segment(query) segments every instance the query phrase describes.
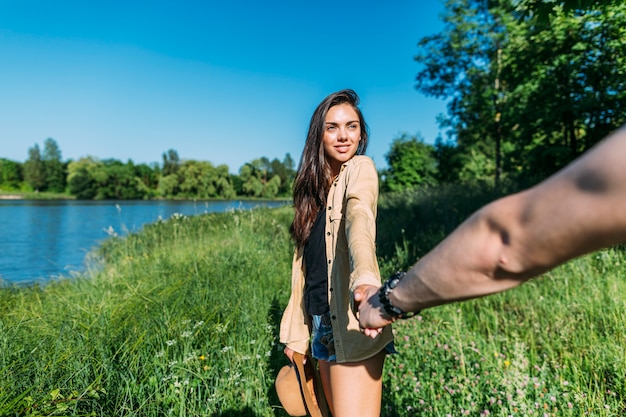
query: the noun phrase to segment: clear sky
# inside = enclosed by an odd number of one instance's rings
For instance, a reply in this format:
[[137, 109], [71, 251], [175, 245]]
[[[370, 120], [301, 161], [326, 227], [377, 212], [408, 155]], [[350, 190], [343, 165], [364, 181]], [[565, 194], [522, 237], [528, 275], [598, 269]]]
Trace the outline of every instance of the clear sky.
[[310, 117], [318, 103], [330, 93], [343, 88], [353, 88], [361, 96], [361, 107], [371, 131], [368, 152], [380, 169], [386, 166], [385, 156], [393, 139], [403, 133], [420, 135], [430, 144], [438, 136], [437, 115], [445, 111], [445, 102], [424, 96], [415, 90], [415, 76], [420, 68], [414, 60], [419, 39], [443, 29], [438, 14], [444, 9], [440, 0], [355, 1], [161, 0], [110, 0], [99, 2], [80, 0], [0, 0], [0, 157], [22, 162], [28, 158], [28, 149], [50, 137], [58, 143], [64, 160], [90, 156], [142, 163], [161, 162], [163, 152], [175, 148], [180, 158], [209, 161], [215, 165], [226, 164], [234, 174], [244, 164], [262, 156], [282, 160], [287, 152], [298, 163]]

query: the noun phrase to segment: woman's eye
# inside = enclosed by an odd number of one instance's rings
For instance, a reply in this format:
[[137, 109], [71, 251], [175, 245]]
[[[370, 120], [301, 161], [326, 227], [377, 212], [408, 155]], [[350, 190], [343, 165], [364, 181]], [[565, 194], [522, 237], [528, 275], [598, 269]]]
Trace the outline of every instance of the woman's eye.
[[334, 126], [327, 126], [327, 130], [330, 131], [336, 129], [336, 127]]

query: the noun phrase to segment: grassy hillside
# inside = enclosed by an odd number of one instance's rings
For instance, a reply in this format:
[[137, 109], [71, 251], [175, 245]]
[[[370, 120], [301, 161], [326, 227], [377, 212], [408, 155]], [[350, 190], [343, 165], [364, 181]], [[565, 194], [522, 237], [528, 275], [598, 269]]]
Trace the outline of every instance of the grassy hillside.
[[[53, 282], [43, 287], [7, 288], [0, 289], [0, 415], [233, 416], [285, 416], [273, 391], [273, 378], [286, 360], [277, 341], [279, 318], [288, 298], [292, 247], [287, 233], [293, 211], [289, 207], [187, 217], [177, 216], [145, 228], [141, 233], [107, 241], [99, 253], [104, 262], [83, 277]], [[611, 249], [581, 258], [517, 289], [493, 297], [427, 310], [419, 317], [395, 326], [398, 354], [386, 361], [383, 416], [460, 416], [464, 415], [531, 416], [617, 416], [626, 413], [626, 331], [626, 282], [623, 277], [624, 251]], [[379, 214], [380, 263], [384, 274], [409, 265], [478, 206], [493, 196], [449, 190], [383, 197]]]

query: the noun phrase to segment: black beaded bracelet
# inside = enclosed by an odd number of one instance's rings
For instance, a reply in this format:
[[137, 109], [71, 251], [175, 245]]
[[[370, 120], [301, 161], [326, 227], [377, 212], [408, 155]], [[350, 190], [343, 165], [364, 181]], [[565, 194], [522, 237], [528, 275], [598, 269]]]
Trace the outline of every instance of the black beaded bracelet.
[[385, 311], [388, 314], [394, 319], [407, 319], [419, 314], [419, 311], [415, 312], [405, 312], [399, 308], [393, 305], [389, 299], [389, 295], [404, 276], [406, 272], [398, 271], [391, 276], [383, 285], [380, 289], [378, 294], [379, 296], [379, 300]]

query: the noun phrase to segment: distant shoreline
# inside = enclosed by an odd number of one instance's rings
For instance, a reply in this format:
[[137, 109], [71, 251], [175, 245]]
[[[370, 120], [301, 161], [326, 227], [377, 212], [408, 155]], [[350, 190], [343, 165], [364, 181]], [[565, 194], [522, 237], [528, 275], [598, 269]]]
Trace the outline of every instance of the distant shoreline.
[[21, 195], [9, 194], [0, 194], [0, 200], [17, 200], [25, 198]]

